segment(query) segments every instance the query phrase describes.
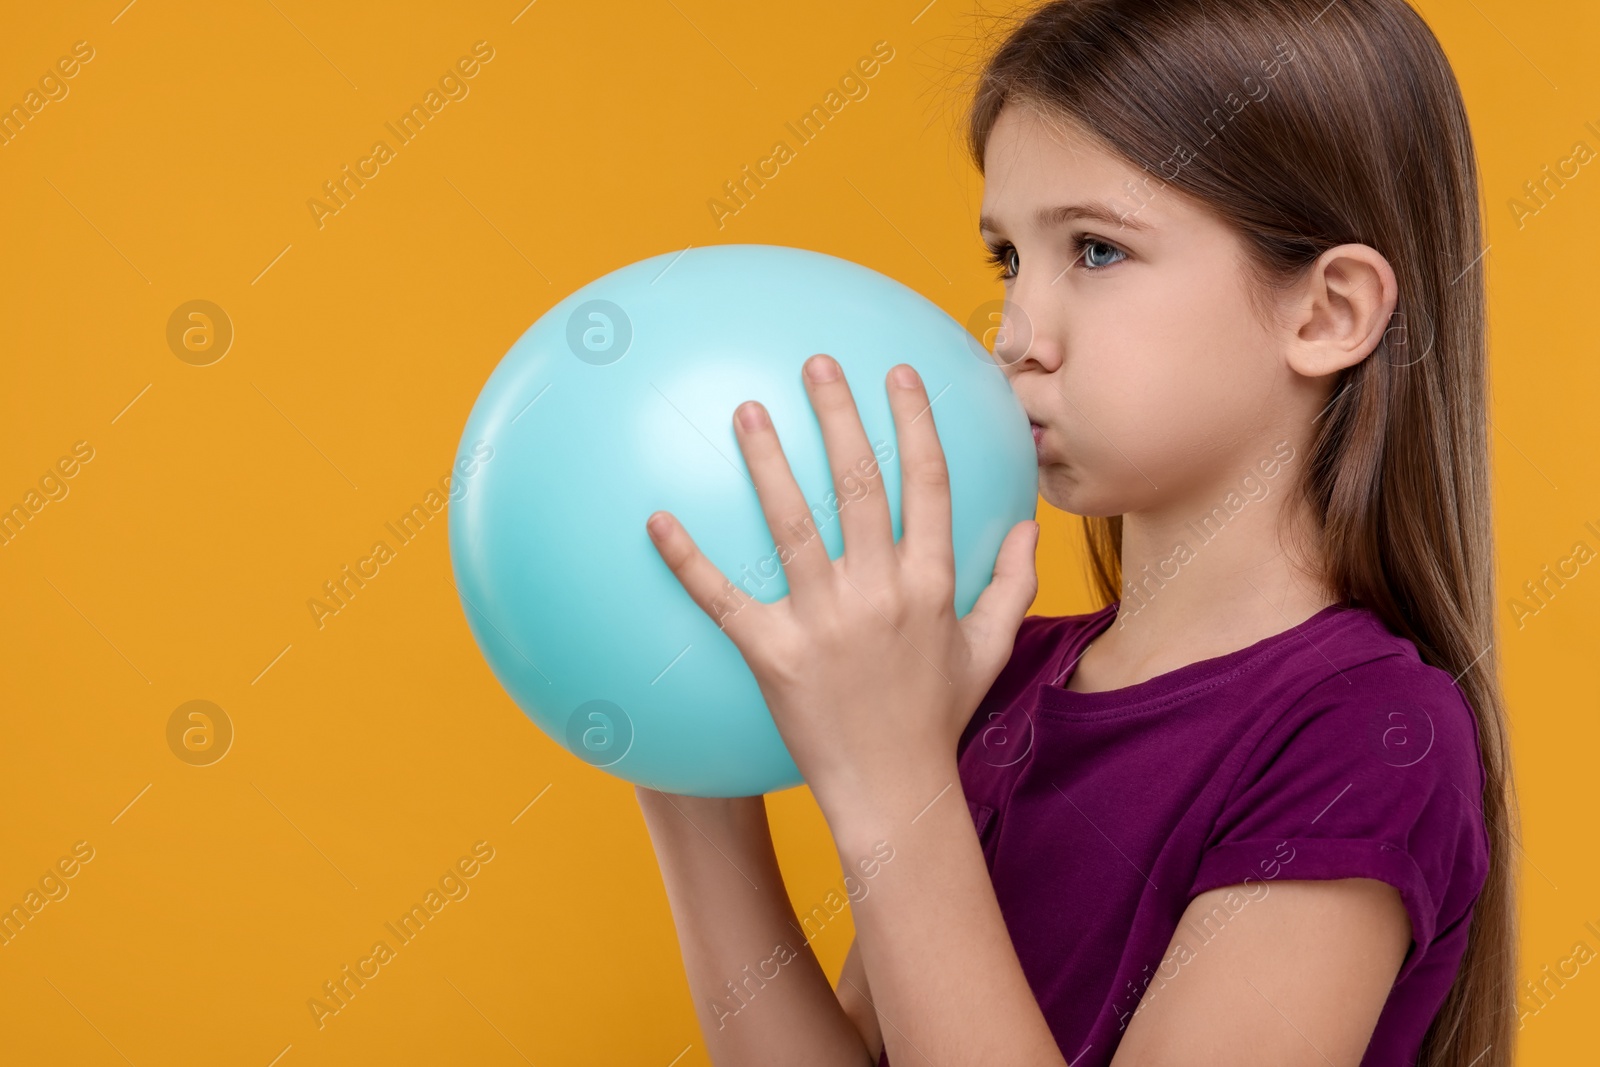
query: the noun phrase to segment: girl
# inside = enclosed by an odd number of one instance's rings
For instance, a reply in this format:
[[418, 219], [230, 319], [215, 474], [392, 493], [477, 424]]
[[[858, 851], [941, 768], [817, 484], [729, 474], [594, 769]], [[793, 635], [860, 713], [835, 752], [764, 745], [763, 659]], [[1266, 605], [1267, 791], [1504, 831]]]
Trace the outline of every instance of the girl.
[[[970, 150], [986, 180], [980, 228], [1006, 286], [1009, 313], [996, 355], [1035, 427], [1043, 499], [1085, 517], [1102, 610], [1078, 617], [1033, 617], [1035, 523], [1019, 523], [1001, 547], [993, 581], [968, 617], [954, 616], [948, 493], [927, 390], [903, 364], [886, 381], [900, 446], [904, 536], [895, 544], [881, 484], [841, 513], [846, 551], [833, 561], [816, 537], [783, 556], [790, 596], [722, 614], [836, 839], [857, 934], [834, 990], [807, 945], [833, 907], [796, 915], [777, 869], [762, 798], [701, 799], [637, 790], [660, 863], [704, 1037], [717, 1064], [1510, 1065], [1515, 934], [1510, 763], [1495, 661], [1485, 409], [1483, 245], [1474, 154], [1459, 90], [1435, 37], [1402, 0], [1056, 0], [1023, 19], [984, 67], [969, 120]], [[759, 403], [735, 412], [736, 433], [774, 535], [808, 510]], [[871, 451], [838, 364], [818, 354], [803, 369], [836, 473]], [[708, 612], [730, 586], [669, 515], [650, 520], [661, 557]]]

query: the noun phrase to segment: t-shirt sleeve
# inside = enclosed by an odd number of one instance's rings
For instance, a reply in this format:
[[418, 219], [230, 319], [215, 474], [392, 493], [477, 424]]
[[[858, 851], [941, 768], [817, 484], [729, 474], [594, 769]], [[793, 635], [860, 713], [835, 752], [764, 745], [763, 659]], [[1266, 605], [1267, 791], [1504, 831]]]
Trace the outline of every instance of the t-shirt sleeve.
[[1203, 852], [1189, 897], [1217, 887], [1283, 880], [1370, 878], [1395, 886], [1410, 919], [1413, 941], [1396, 980], [1402, 979], [1421, 961], [1434, 939], [1468, 914], [1487, 877], [1489, 848], [1481, 801], [1484, 776], [1473, 713], [1447, 674], [1410, 658], [1394, 656], [1342, 669], [1310, 690], [1267, 729], [1246, 759]]

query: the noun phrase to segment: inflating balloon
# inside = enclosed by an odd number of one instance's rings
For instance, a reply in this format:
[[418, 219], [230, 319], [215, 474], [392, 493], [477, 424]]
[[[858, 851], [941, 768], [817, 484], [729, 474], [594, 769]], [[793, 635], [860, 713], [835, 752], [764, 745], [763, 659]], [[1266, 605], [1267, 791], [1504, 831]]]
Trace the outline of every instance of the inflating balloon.
[[[645, 519], [657, 509], [672, 512], [725, 576], [762, 604], [780, 600], [789, 588], [734, 433], [733, 409], [749, 398], [765, 405], [812, 515], [784, 539], [818, 536], [836, 560], [844, 550], [839, 511], [863, 492], [874, 461], [882, 474], [896, 539], [901, 535], [899, 450], [884, 379], [892, 365], [909, 362], [924, 380], [949, 471], [958, 617], [968, 614], [991, 579], [1000, 544], [1012, 527], [1036, 513], [1037, 461], [1027, 416], [994, 358], [961, 324], [911, 289], [862, 265], [812, 251], [768, 245], [724, 245], [654, 256], [607, 274], [558, 302], [518, 339], [487, 381], [466, 423], [460, 455], [481, 457], [449, 511], [449, 540], [455, 579], [469, 627], [498, 680], [536, 726], [582, 760], [632, 783], [695, 796], [753, 796], [801, 784], [799, 773], [735, 644], [678, 583], [645, 531]], [[835, 487], [818, 422], [800, 376], [804, 360], [825, 352], [841, 364], [875, 454]]]

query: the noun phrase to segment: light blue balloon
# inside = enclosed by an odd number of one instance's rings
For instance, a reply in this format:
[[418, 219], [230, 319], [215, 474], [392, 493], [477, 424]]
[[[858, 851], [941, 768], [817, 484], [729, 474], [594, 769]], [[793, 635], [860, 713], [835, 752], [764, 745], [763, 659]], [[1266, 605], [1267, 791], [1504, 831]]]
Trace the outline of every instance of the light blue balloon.
[[1039, 473], [1028, 418], [995, 359], [963, 326], [917, 292], [864, 266], [813, 251], [770, 245], [723, 245], [655, 256], [606, 274], [557, 303], [520, 337], [489, 378], [465, 425], [449, 517], [451, 560], [469, 626], [498, 680], [537, 726], [575, 755], [627, 781], [690, 796], [744, 796], [784, 789], [802, 782], [744, 659], [726, 633], [693, 601], [660, 557], [644, 526], [658, 508], [675, 514], [708, 558], [759, 602], [772, 604], [788, 593], [787, 581], [732, 427], [733, 409], [749, 398], [765, 404], [830, 558], [844, 551], [838, 510], [860, 496], [859, 478], [835, 491], [820, 428], [802, 383], [801, 364], [814, 353], [830, 353], [843, 367], [875, 456], [885, 482], [896, 540], [901, 536], [899, 448], [884, 379], [892, 365], [909, 362], [924, 379], [949, 471], [958, 617], [967, 614], [991, 579], [1000, 544], [1013, 525], [1035, 515]]

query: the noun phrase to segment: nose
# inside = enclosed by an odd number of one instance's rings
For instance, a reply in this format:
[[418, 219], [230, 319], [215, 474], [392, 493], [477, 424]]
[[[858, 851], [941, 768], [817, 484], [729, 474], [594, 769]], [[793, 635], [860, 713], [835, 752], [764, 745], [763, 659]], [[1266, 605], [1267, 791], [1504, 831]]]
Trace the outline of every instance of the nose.
[[1016, 299], [1014, 294], [1004, 302], [1003, 310], [997, 314], [993, 338], [996, 359], [1010, 378], [1027, 369], [1048, 373], [1060, 368], [1063, 357], [1063, 350], [1050, 316], [1030, 313], [1030, 307], [1038, 306]]

